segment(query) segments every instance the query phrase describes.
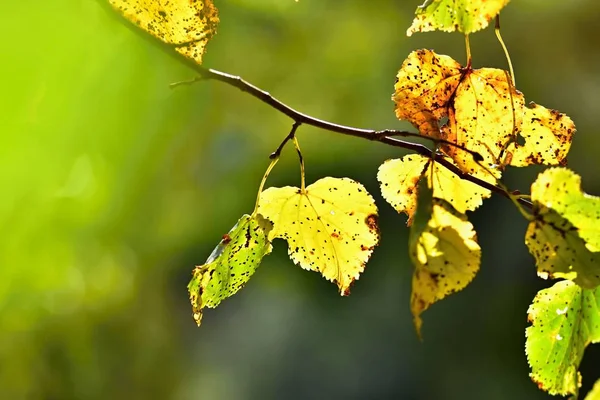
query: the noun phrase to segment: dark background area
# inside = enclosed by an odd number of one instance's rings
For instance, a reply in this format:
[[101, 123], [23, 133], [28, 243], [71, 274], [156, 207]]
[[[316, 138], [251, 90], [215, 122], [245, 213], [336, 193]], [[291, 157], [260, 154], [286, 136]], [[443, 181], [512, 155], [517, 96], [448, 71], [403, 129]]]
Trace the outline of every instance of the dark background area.
[[[306, 161], [308, 183], [325, 176], [349, 177], [362, 182], [375, 197], [380, 210], [381, 244], [348, 298], [340, 297], [335, 286], [314, 273], [303, 271], [287, 259], [285, 242], [279, 241], [245, 288], [215, 310], [206, 310], [202, 328], [194, 326], [186, 289], [194, 265], [202, 264], [217, 243], [242, 214], [252, 211], [258, 186], [270, 154], [290, 129], [292, 121], [242, 92], [214, 81], [171, 90], [168, 83], [194, 77], [193, 73], [107, 15], [94, 1], [89, 0], [9, 2], [0, 15], [1, 54], [0, 129], [0, 223], [3, 233], [0, 243], [0, 399], [398, 399], [548, 399], [530, 380], [524, 349], [527, 307], [538, 290], [552, 284], [536, 277], [534, 262], [524, 244], [525, 221], [508, 200], [495, 196], [469, 216], [476, 227], [483, 252], [482, 269], [471, 285], [425, 312], [422, 344], [416, 337], [409, 308], [411, 265], [408, 255], [406, 222], [381, 197], [376, 179], [377, 168], [384, 160], [405, 155], [404, 150], [303, 126], [298, 133]], [[460, 34], [428, 33], [405, 37], [418, 1], [262, 0], [215, 0], [221, 16], [219, 32], [207, 48], [205, 66], [240, 75], [302, 112], [340, 124], [376, 129], [412, 127], [395, 119], [391, 97], [396, 71], [413, 49], [431, 48], [465, 62], [464, 40]], [[517, 86], [529, 100], [569, 114], [578, 127], [569, 159], [570, 167], [582, 175], [585, 192], [600, 194], [597, 117], [600, 103], [600, 2], [589, 0], [573, 2], [513, 0], [502, 13], [502, 31], [514, 62]], [[474, 67], [506, 67], [506, 60], [491, 28], [471, 36]], [[268, 185], [299, 185], [299, 173], [295, 154], [287, 148]], [[584, 393], [600, 375], [600, 350], [590, 345], [582, 363]], [[507, 186], [527, 192], [539, 168], [507, 171]]]

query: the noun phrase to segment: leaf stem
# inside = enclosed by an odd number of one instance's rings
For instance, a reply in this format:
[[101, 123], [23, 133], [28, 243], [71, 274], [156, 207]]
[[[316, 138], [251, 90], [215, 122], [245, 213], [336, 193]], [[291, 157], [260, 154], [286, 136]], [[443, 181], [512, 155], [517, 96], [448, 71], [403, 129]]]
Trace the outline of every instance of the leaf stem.
[[466, 68], [469, 69], [471, 68], [472, 64], [472, 59], [470, 45], [469, 39], [469, 35], [467, 34], [465, 34], [465, 41], [466, 51], [467, 61]]
[[299, 157], [300, 166], [301, 174], [301, 191], [303, 195], [306, 192], [305, 189], [305, 168], [304, 159], [301, 152], [297, 138], [294, 136], [292, 139]]
[[258, 209], [261, 195], [264, 188], [264, 186], [269, 175], [272, 170], [279, 160], [279, 156], [271, 158], [272, 159], [265, 173], [259, 186], [255, 207], [252, 214], [253, 217], [256, 216]]
[[513, 86], [516, 86], [516, 83], [515, 76], [511, 60], [510, 55], [506, 46], [502, 38], [500, 31], [500, 16], [499, 13], [496, 17], [495, 24], [495, 33], [498, 40], [505, 54], [508, 64]]

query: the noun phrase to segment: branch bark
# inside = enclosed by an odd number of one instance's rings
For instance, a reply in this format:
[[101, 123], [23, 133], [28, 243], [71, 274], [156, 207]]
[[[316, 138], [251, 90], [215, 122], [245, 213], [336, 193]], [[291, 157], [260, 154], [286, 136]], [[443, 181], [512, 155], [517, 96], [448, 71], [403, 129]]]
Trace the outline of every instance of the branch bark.
[[[127, 19], [111, 6], [107, 0], [97, 0], [97, 2], [109, 15], [117, 20], [143, 39], [160, 48], [165, 52], [198, 74], [198, 77], [188, 81], [173, 83], [172, 87], [204, 80], [213, 80], [221, 82], [236, 88], [250, 95], [283, 114], [293, 120], [296, 128], [302, 124], [309, 125], [328, 131], [383, 143], [391, 146], [403, 148], [430, 158], [433, 151], [426, 146], [398, 139], [393, 136], [421, 138], [431, 140], [437, 144], [449, 142], [442, 140], [437, 140], [413, 132], [391, 129], [379, 130], [365, 129], [336, 124], [310, 116], [296, 110], [274, 97], [268, 92], [246, 81], [238, 76], [205, 67], [177, 52], [174, 45], [166, 43], [149, 34]], [[437, 153], [433, 155], [436, 161], [463, 179], [510, 199], [512, 194], [503, 188], [485, 181], [463, 172], [455, 165], [443, 158], [442, 154]], [[518, 202], [531, 210], [533, 203], [523, 198], [517, 198]], [[480, 155], [464, 148], [462, 149], [469, 152], [477, 159]]]

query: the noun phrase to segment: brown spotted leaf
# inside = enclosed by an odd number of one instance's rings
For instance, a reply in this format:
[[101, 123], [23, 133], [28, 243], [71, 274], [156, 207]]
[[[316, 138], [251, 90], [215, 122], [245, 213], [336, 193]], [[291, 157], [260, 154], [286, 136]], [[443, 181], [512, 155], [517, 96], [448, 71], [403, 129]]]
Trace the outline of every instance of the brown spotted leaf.
[[[431, 161], [428, 157], [416, 154], [412, 154], [399, 159], [388, 160], [380, 166], [377, 177], [379, 181], [383, 197], [400, 213], [406, 213], [409, 218], [409, 226], [416, 208], [418, 191], [418, 181], [425, 173], [429, 186], [433, 191], [433, 197], [447, 201], [460, 213], [474, 210], [481, 205], [483, 200], [491, 195], [490, 191], [460, 177], [439, 163]], [[481, 170], [474, 175], [491, 183], [495, 183], [495, 178]], [[446, 161], [452, 163], [451, 159], [446, 157]]]
[[519, 134], [524, 141], [522, 145], [515, 141], [509, 145], [506, 152], [507, 157], [504, 164], [520, 167], [536, 164], [553, 165], [566, 165], [566, 158], [571, 146], [572, 138], [576, 130], [573, 121], [566, 115], [539, 105], [532, 103], [524, 109], [523, 121]]
[[550, 395], [576, 395], [581, 384], [581, 377], [578, 368], [583, 357], [585, 348], [591, 343], [600, 342], [600, 289], [584, 289], [570, 281], [566, 280], [555, 283], [552, 287], [538, 292], [528, 310], [528, 321], [532, 324], [526, 330], [526, 353], [531, 369], [530, 376], [540, 389], [547, 391]]
[[511, 78], [506, 71], [489, 68], [476, 69], [464, 68], [448, 56], [439, 55], [429, 50], [419, 50], [410, 54], [398, 73], [393, 98], [396, 105], [397, 118], [409, 120], [424, 135], [443, 138], [482, 155], [484, 168], [474, 160], [473, 155], [452, 145], [445, 145], [441, 148], [466, 173], [484, 173], [489, 170], [498, 178], [501, 174], [497, 167], [504, 158], [504, 153], [509, 143], [513, 142], [522, 124], [524, 103], [524, 96], [513, 87]]
[[348, 295], [351, 284], [359, 277], [379, 240], [377, 221], [377, 208], [372, 197], [361, 184], [350, 179], [325, 177], [307, 187], [304, 191], [295, 187], [269, 188], [261, 194], [259, 212], [275, 224], [268, 239], [281, 238], [287, 240], [289, 257], [304, 269], [320, 272], [325, 278], [336, 283], [342, 295]]
[[222, 300], [233, 295], [245, 285], [258, 267], [263, 257], [271, 252], [272, 245], [268, 239], [268, 235], [272, 228], [272, 224], [260, 215], [250, 216], [245, 214], [228, 234], [224, 235], [222, 240], [213, 251], [204, 265], [198, 266], [194, 269], [192, 279], [187, 286], [193, 310], [193, 316], [199, 327], [202, 319], [202, 309], [206, 307], [213, 308], [218, 306]]
[[409, 36], [416, 32], [424, 32], [438, 30], [449, 32], [458, 31], [469, 34], [485, 28], [489, 23], [510, 0], [426, 0], [424, 4], [417, 8], [416, 12], [416, 16], [410, 28], [408, 29], [407, 34]]
[[597, 287], [600, 283], [600, 198], [583, 193], [580, 186], [580, 177], [566, 168], [552, 168], [541, 173], [531, 187], [531, 194], [534, 216], [528, 227], [525, 241], [530, 251], [535, 257], [539, 275], [545, 277], [570, 279], [582, 287], [590, 289]]
[[155, 37], [168, 44], [172, 44], [178, 52], [192, 59], [201, 64], [206, 45], [216, 32], [216, 27], [219, 21], [217, 9], [211, 0], [109, 0], [110, 4], [127, 18]]
[[422, 324], [421, 314], [433, 304], [451, 294], [463, 289], [472, 281], [479, 269], [481, 256], [481, 251], [477, 241], [476, 234], [472, 225], [463, 214], [456, 212], [448, 202], [433, 198], [431, 191], [423, 180], [419, 187], [418, 207], [414, 223], [411, 227], [409, 242], [410, 255], [415, 266], [412, 282], [411, 307], [417, 332], [420, 336]]

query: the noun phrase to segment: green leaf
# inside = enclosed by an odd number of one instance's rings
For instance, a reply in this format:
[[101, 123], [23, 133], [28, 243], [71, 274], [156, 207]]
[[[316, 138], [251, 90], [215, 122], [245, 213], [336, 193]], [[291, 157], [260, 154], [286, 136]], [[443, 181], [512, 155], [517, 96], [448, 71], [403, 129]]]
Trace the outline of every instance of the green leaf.
[[196, 267], [193, 272], [193, 277], [188, 286], [189, 295], [196, 323], [200, 326], [202, 318], [202, 311], [203, 307], [216, 308], [222, 300], [233, 295], [245, 285], [258, 267], [263, 257], [271, 252], [272, 246], [268, 239], [268, 235], [272, 228], [272, 224], [260, 215], [250, 216], [245, 214], [231, 230], [228, 234], [224, 235], [222, 240], [213, 251], [204, 265]]
[[195, 1], [185, 0], [109, 0], [110, 4], [128, 19], [153, 36], [168, 44], [172, 44], [178, 52], [200, 64], [208, 41], [214, 36], [219, 19], [217, 10], [212, 0]]
[[436, 302], [451, 294], [463, 289], [472, 281], [479, 269], [481, 256], [481, 251], [472, 225], [463, 214], [456, 212], [449, 203], [443, 200], [432, 198], [432, 193], [424, 178], [419, 186], [419, 194], [417, 210], [414, 222], [411, 228], [409, 243], [411, 257], [415, 266], [412, 282], [411, 307], [417, 332], [420, 337], [422, 324], [421, 314]]
[[327, 279], [336, 283], [342, 295], [348, 295], [352, 283], [359, 277], [371, 255], [374, 248], [379, 242], [379, 233], [377, 225], [377, 208], [372, 197], [361, 184], [350, 179], [326, 177], [315, 182], [304, 190], [294, 187], [270, 188], [261, 193], [259, 212], [275, 224], [269, 238], [284, 238], [288, 243], [288, 254], [295, 263], [305, 269], [320, 272]]
[[424, 32], [438, 30], [449, 32], [458, 31], [469, 34], [482, 29], [488, 26], [490, 20], [494, 18], [507, 3], [510, 0], [426, 0], [424, 4], [417, 8], [416, 12], [416, 16], [410, 28], [408, 29], [407, 34], [409, 36], [416, 32]]
[[570, 170], [563, 168], [552, 168], [541, 173], [533, 184], [531, 190], [534, 207], [534, 217], [527, 230], [525, 241], [530, 251], [535, 256], [539, 275], [543, 277], [571, 279], [584, 288], [592, 289], [600, 284], [600, 220], [600, 198], [588, 195], [582, 192], [580, 186], [580, 178]]
[[600, 289], [591, 290], [582, 288], [566, 279], [555, 284], [550, 288], [542, 290], [537, 294], [528, 310], [528, 320], [532, 325], [526, 329], [526, 352], [532, 371], [530, 375], [533, 381], [537, 383], [539, 387], [553, 395], [563, 395], [576, 394], [581, 384], [581, 377], [578, 371], [585, 347], [590, 343], [600, 342]]

